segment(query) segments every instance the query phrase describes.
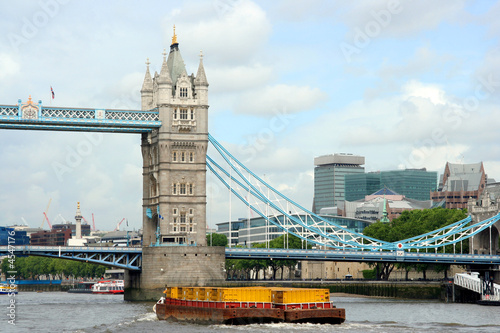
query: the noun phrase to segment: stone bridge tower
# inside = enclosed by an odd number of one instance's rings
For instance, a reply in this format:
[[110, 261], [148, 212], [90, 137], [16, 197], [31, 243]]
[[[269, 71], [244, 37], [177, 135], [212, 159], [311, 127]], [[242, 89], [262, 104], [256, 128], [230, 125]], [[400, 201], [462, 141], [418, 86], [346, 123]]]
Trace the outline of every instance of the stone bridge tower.
[[[500, 212], [500, 202], [498, 198], [493, 199], [487, 188], [486, 188], [477, 200], [470, 198], [468, 202], [468, 211], [472, 218], [472, 223], [476, 223], [487, 219], [494, 216]], [[496, 221], [491, 228], [487, 229], [472, 237], [470, 244], [470, 254], [491, 254], [495, 255], [499, 254], [499, 246], [498, 241], [500, 233], [500, 221]]]
[[143, 134], [142, 141], [143, 169], [143, 246], [158, 245], [191, 245], [202, 246], [206, 245], [206, 155], [208, 140], [208, 85], [201, 53], [197, 76], [187, 74], [174, 30], [174, 34], [167, 59], [165, 51], [160, 74], [156, 73], [151, 77], [148, 63], [144, 82], [141, 90], [142, 108], [145, 111], [158, 108], [162, 127], [149, 134]]
[[151, 76], [148, 61], [143, 85], [141, 90], [142, 110], [146, 112], [157, 108], [162, 126], [157, 130], [143, 134], [141, 146], [143, 158], [143, 235], [142, 272], [128, 271], [125, 284], [125, 300], [157, 300], [166, 286], [197, 286], [220, 285], [224, 280], [225, 251], [223, 247], [206, 247], [206, 156], [208, 141], [208, 84], [201, 55], [196, 76], [187, 74], [184, 62], [181, 56], [174, 26], [174, 32], [169, 54], [163, 53], [163, 61], [160, 72]]

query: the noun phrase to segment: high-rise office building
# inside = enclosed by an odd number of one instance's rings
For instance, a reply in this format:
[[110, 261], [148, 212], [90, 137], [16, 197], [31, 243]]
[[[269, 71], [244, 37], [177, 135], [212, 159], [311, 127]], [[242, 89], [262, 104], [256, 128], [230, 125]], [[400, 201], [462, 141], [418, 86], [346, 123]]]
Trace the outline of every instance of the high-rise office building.
[[382, 188], [387, 188], [400, 194], [407, 198], [424, 201], [430, 199], [430, 192], [437, 188], [437, 172], [427, 171], [424, 167], [423, 169], [411, 169], [387, 171], [382, 171], [371, 173], [345, 175], [345, 197], [347, 201], [353, 201], [362, 199], [366, 196], [371, 194]]
[[345, 176], [349, 174], [364, 174], [364, 169], [365, 157], [351, 154], [335, 154], [333, 155], [327, 155], [316, 157], [314, 160], [315, 167], [314, 172], [314, 189], [313, 212], [319, 213], [322, 208], [335, 207], [341, 202], [345, 200]]
[[373, 193], [377, 191], [381, 188], [380, 183], [380, 172], [370, 172], [372, 173], [367, 173], [349, 174], [345, 176], [345, 201], [354, 201], [362, 199], [367, 195]]

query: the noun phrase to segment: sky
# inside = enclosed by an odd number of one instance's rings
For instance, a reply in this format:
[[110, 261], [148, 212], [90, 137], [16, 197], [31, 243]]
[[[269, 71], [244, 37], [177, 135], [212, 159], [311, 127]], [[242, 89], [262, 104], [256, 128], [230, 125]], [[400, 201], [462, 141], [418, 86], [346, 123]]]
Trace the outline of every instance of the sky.
[[[0, 105], [11, 105], [32, 98], [49, 106], [100, 108], [140, 109], [140, 93], [148, 57], [151, 71], [160, 71], [163, 50], [169, 48], [175, 23], [180, 50], [188, 73], [196, 73], [201, 49], [209, 88], [209, 132], [256, 174], [306, 208], [313, 206], [314, 157], [336, 153], [349, 153], [365, 156], [365, 171], [423, 168], [442, 174], [446, 163], [483, 163], [489, 178], [500, 179], [500, 116], [497, 105], [500, 100], [500, 1], [429, 0], [413, 1], [384, 0], [360, 1], [296, 0], [256, 1], [245, 0], [169, 1], [105, 1], [39, 0], [39, 1], [0, 1]], [[51, 222], [73, 221], [78, 201], [85, 219], [91, 223], [93, 214], [97, 230], [113, 230], [123, 218], [121, 229], [136, 230], [142, 227], [142, 161], [139, 134], [94, 134], [75, 132], [0, 130], [0, 225], [27, 224], [32, 227], [48, 226], [42, 215], [51, 201], [47, 214]], [[207, 219], [209, 226], [248, 215], [244, 206], [229, 200], [229, 195], [211, 174], [207, 173]], [[56, 96], [51, 98], [51, 86]]]

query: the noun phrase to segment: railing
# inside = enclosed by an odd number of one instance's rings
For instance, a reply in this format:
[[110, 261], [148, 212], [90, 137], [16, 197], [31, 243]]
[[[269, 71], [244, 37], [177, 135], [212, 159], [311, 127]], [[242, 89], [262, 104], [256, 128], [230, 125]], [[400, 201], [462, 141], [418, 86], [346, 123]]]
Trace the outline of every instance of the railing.
[[483, 293], [483, 289], [482, 282], [478, 275], [472, 275], [460, 273], [456, 273], [454, 279], [454, 284], [464, 288], [481, 294]]
[[500, 285], [493, 283], [493, 295], [484, 294], [484, 284], [482, 279], [480, 279], [478, 273], [474, 274], [456, 273], [454, 279], [454, 284], [464, 288], [475, 292], [480, 294], [482, 300], [496, 301], [500, 301]]

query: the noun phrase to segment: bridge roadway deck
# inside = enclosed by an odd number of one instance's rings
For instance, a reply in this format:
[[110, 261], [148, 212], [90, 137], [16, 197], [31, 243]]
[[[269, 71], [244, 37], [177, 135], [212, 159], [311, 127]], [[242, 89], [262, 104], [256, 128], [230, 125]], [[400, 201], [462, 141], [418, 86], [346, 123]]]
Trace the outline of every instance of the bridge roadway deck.
[[0, 129], [48, 130], [63, 131], [107, 132], [126, 133], [136, 133], [151, 132], [153, 129], [161, 127], [161, 123], [158, 110], [154, 109], [145, 111], [135, 110], [98, 109], [84, 108], [58, 107], [43, 106], [40, 104], [30, 104], [34, 107], [28, 111], [23, 111], [23, 104], [19, 103], [18, 105], [0, 105]]
[[235, 259], [280, 259], [303, 260], [330, 261], [372, 262], [418, 263], [450, 264], [465, 265], [500, 265], [500, 256], [496, 255], [476, 255], [462, 254], [410, 252], [396, 251], [378, 252], [380, 251], [360, 251], [338, 250], [311, 250], [289, 249], [260, 249], [254, 248], [250, 249], [242, 248], [226, 248], [226, 258]]
[[30, 255], [39, 256], [44, 256], [57, 258], [75, 260], [100, 264], [131, 270], [141, 270], [142, 258], [142, 248], [138, 247], [79, 247], [57, 246], [38, 246], [11, 245], [7, 246], [0, 246], [0, 256], [12, 255], [15, 256], [26, 256]]
[[[319, 250], [283, 249], [225, 248], [226, 259], [278, 259], [324, 261], [369, 262], [419, 263], [438, 264], [474, 265], [500, 265], [500, 255], [481, 255], [436, 253], [422, 253], [395, 251], [380, 252], [376, 251]], [[142, 248], [138, 247], [75, 247], [53, 246], [0, 246], [0, 256], [12, 255], [17, 256], [33, 255], [54, 257], [96, 263], [133, 270], [140, 270], [142, 261]]]

